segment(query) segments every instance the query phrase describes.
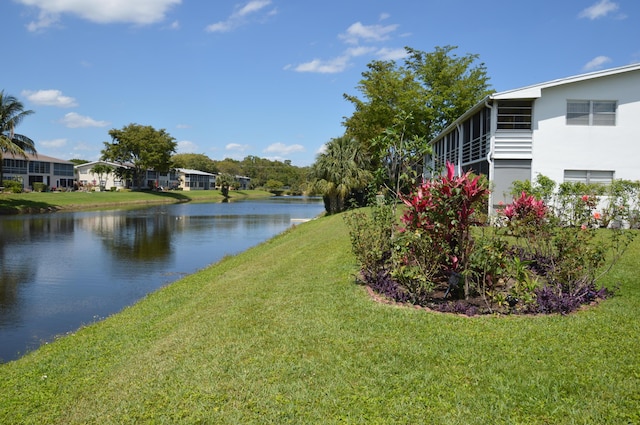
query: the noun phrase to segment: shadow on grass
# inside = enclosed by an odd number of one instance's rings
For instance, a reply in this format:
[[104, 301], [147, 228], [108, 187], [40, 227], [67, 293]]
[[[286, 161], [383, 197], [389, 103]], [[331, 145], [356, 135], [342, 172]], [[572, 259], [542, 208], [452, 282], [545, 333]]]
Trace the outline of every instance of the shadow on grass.
[[0, 202], [0, 214], [15, 214], [37, 212], [47, 212], [59, 210], [59, 206], [45, 202], [11, 199], [2, 199]]
[[154, 191], [150, 190], [148, 191], [142, 191], [140, 192], [147, 193], [153, 195], [159, 196], [160, 197], [171, 198], [181, 202], [187, 202], [191, 200], [191, 198], [179, 192], [175, 191]]

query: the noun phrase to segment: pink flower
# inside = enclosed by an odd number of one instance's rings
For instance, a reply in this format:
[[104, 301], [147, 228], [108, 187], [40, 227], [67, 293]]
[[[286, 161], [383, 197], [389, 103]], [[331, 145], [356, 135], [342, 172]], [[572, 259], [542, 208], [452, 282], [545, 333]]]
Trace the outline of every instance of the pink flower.
[[581, 230], [586, 230], [587, 228], [588, 227], [584, 224], [581, 225]]
[[602, 218], [601, 214], [597, 211], [593, 213], [593, 215], [594, 219], [599, 220]]
[[589, 198], [589, 196], [587, 195], [582, 195], [581, 199], [582, 199], [583, 202], [588, 202]]

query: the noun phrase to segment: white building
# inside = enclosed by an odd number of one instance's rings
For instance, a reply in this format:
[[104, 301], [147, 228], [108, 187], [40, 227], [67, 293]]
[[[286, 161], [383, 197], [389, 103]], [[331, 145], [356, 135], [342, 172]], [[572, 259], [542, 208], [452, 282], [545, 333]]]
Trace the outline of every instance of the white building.
[[[164, 172], [157, 172], [153, 170], [147, 170], [143, 181], [144, 189], [153, 189], [157, 188], [191, 190], [210, 190], [215, 189], [216, 175], [196, 170], [178, 168], [168, 173]], [[132, 188], [133, 182], [120, 179], [115, 172], [118, 168], [123, 167], [132, 169], [134, 165], [124, 164], [125, 165], [104, 161], [95, 161], [75, 166], [77, 181], [81, 187], [96, 189], [101, 187], [107, 190], [115, 189]], [[99, 175], [95, 170], [95, 165], [103, 165], [111, 168], [112, 172]]]
[[2, 154], [3, 168], [3, 180], [15, 180], [21, 182], [23, 189], [32, 189], [34, 183], [43, 183], [49, 188], [56, 188], [73, 189], [74, 183], [74, 165], [72, 162], [39, 154], [26, 154], [26, 157], [9, 153]]
[[216, 175], [198, 170], [177, 168], [179, 187], [185, 190], [212, 190], [216, 188]]
[[[79, 186], [86, 189], [93, 188], [98, 188], [102, 187], [109, 191], [113, 186], [117, 189], [127, 188], [128, 184], [117, 176], [114, 171], [116, 170], [121, 166], [120, 164], [104, 161], [93, 161], [74, 166], [77, 181]], [[106, 166], [111, 168], [113, 171], [108, 173], [99, 174], [92, 171], [96, 165]]]
[[555, 80], [522, 88], [491, 94], [470, 109], [430, 142], [434, 152], [425, 159], [425, 175], [430, 176], [430, 170], [438, 170], [448, 161], [455, 164], [458, 174], [469, 170], [487, 175], [493, 186], [489, 205], [496, 207], [500, 201], [509, 202], [512, 183], [516, 180], [534, 180], [539, 173], [557, 182], [572, 181], [606, 183], [614, 179], [640, 180], [640, 63], [626, 66]]

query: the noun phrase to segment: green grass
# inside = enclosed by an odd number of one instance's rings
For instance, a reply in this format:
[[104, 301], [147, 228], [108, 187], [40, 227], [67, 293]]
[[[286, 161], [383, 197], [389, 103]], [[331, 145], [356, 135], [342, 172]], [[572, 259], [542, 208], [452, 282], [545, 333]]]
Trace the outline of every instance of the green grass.
[[[0, 193], [0, 213], [12, 213], [68, 209], [81, 209], [100, 208], [127, 205], [138, 205], [185, 202], [219, 202], [224, 199], [219, 190], [198, 190], [196, 191], [172, 191], [164, 192], [142, 191], [102, 192], [33, 192], [16, 194]], [[230, 191], [230, 200], [253, 198], [261, 198], [273, 196], [270, 192], [258, 190], [249, 190], [245, 191]]]
[[122, 312], [47, 345], [17, 361], [0, 366], [0, 423], [15, 424], [263, 423], [542, 424], [623, 424], [640, 422], [640, 284], [638, 280], [638, 239], [608, 277], [607, 284], [621, 282], [620, 294], [598, 306], [566, 317], [460, 317], [374, 303], [363, 288], [354, 283], [355, 262], [350, 252], [347, 232], [341, 216], [328, 216], [305, 223], [258, 246], [169, 285]]

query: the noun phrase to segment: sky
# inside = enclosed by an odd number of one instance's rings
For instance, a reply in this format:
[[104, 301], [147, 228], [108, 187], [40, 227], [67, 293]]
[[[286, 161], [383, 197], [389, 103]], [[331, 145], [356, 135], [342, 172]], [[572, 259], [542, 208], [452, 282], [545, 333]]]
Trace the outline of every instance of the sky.
[[134, 123], [165, 130], [177, 141], [177, 153], [202, 153], [215, 160], [242, 159], [249, 155], [305, 166], [312, 164], [327, 142], [344, 134], [343, 120], [354, 112], [353, 105], [344, 99], [344, 94], [361, 96], [357, 88], [368, 63], [374, 60], [403, 60], [405, 46], [432, 53], [437, 46], [457, 46], [456, 55], [477, 54], [486, 67], [492, 89], [500, 92], [573, 75], [640, 62], [640, 0], [539, 0], [535, 1], [493, 0], [214, 0], [0, 0], [0, 36], [6, 42], [0, 70], [0, 90], [19, 99], [34, 114], [24, 119], [16, 131], [33, 139], [40, 154], [65, 159], [98, 160], [105, 142], [112, 142], [107, 131]]

